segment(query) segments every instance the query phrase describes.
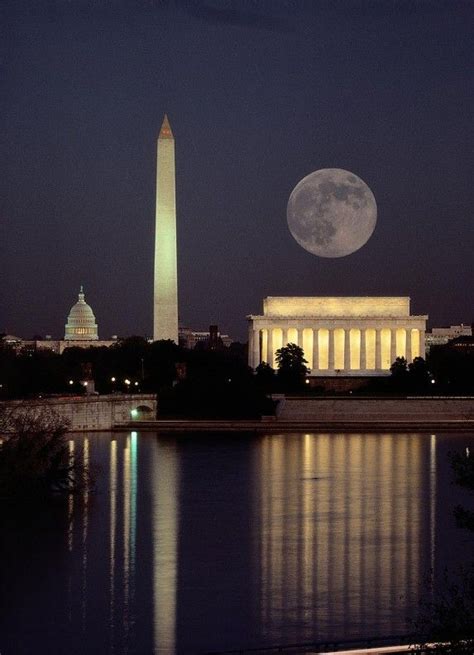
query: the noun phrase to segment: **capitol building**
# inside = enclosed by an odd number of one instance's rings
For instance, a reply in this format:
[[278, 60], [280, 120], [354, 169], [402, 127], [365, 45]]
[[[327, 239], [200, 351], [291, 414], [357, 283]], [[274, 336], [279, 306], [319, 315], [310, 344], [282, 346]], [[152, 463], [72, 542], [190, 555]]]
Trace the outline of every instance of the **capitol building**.
[[77, 347], [83, 348], [96, 347], [108, 347], [116, 343], [117, 338], [113, 337], [109, 340], [99, 340], [98, 327], [94, 313], [91, 307], [85, 300], [85, 293], [81, 284], [78, 296], [77, 302], [72, 306], [68, 315], [65, 330], [64, 339], [60, 340], [53, 339], [47, 335], [44, 339], [25, 340], [11, 335], [4, 336], [2, 341], [17, 351], [25, 349], [38, 351], [48, 350], [61, 355], [66, 348]]
[[81, 286], [77, 301], [70, 310], [65, 328], [65, 332], [64, 341], [98, 341], [98, 328], [92, 308], [85, 302], [85, 296], [82, 284]]

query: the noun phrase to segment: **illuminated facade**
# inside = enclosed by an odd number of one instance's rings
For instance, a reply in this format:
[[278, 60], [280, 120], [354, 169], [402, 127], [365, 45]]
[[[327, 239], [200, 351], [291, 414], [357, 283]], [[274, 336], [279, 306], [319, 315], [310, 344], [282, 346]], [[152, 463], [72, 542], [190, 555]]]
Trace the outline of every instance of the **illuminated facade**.
[[174, 139], [168, 119], [165, 115], [158, 138], [157, 147], [156, 217], [155, 222], [154, 296], [154, 315], [153, 340], [171, 339], [178, 344], [177, 267], [176, 220], [175, 183], [175, 152]]
[[98, 340], [98, 328], [94, 314], [91, 307], [85, 301], [85, 296], [82, 285], [78, 296], [78, 300], [73, 306], [70, 311], [65, 328], [65, 335], [64, 340], [69, 341], [94, 341]]
[[295, 343], [302, 348], [312, 376], [330, 376], [341, 375], [356, 376], [387, 375], [394, 360], [399, 356], [405, 357], [409, 363], [417, 356], [424, 356], [425, 350], [424, 340], [427, 316], [410, 316], [410, 299], [406, 297], [266, 297], [263, 302], [263, 315], [249, 315], [249, 365], [254, 369], [263, 361], [276, 368], [275, 354], [277, 350], [288, 343]]

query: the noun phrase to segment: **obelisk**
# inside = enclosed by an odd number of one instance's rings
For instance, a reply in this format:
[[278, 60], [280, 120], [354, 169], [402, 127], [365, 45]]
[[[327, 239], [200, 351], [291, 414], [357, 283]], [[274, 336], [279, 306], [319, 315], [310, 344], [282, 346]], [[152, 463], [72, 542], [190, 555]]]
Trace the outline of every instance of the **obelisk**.
[[154, 283], [154, 315], [153, 340], [159, 340], [168, 339], [178, 343], [178, 318], [176, 220], [175, 185], [175, 149], [174, 139], [166, 113], [157, 140], [157, 173], [156, 196], [155, 239]]

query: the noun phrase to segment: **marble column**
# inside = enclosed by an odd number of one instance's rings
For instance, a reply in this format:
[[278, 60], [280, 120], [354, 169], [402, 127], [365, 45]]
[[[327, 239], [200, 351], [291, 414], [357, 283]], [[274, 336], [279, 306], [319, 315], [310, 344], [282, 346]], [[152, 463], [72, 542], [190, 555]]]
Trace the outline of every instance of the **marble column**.
[[249, 332], [248, 346], [249, 360], [249, 364], [251, 368], [255, 369], [257, 365], [254, 359], [254, 350], [255, 332], [253, 328], [253, 325], [251, 325]]
[[272, 368], [274, 367], [273, 348], [273, 327], [268, 327], [267, 331], [268, 335], [267, 342], [267, 362]]
[[360, 333], [360, 369], [362, 370], [366, 370], [367, 366], [366, 361], [366, 330], [361, 328]]
[[335, 359], [334, 354], [335, 356], [334, 339], [334, 330], [329, 328], [328, 333], [328, 371], [335, 371]]
[[426, 329], [422, 328], [419, 330], [420, 350], [420, 356], [424, 359], [426, 359], [426, 355], [425, 336], [425, 330]]
[[313, 330], [313, 362], [311, 367], [313, 371], [319, 370], [319, 333], [317, 328]]
[[397, 356], [396, 339], [396, 332], [397, 332], [396, 328], [392, 328], [391, 331], [391, 363], [392, 365], [395, 361]]
[[344, 333], [344, 369], [345, 371], [349, 371], [351, 367], [350, 364], [350, 330], [345, 328]]
[[413, 360], [413, 348], [412, 329], [408, 327], [407, 332], [407, 360], [410, 364]]
[[375, 335], [375, 366], [376, 370], [382, 370], [382, 362], [381, 339], [381, 329], [377, 327], [375, 330], [376, 334]]
[[254, 369], [261, 363], [261, 350], [260, 346], [261, 336], [261, 332], [258, 328], [258, 330], [253, 329], [253, 355]]

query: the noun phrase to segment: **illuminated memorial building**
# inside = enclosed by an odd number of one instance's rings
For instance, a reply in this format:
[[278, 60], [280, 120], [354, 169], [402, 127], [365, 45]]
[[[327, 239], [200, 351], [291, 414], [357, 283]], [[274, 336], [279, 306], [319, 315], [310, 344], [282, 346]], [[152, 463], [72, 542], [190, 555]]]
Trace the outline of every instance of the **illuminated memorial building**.
[[405, 357], [409, 363], [416, 357], [425, 355], [425, 332], [427, 316], [410, 316], [410, 297], [266, 297], [263, 302], [263, 315], [249, 315], [249, 365], [254, 369], [263, 361], [276, 368], [276, 350], [289, 343], [295, 343], [303, 349], [311, 376], [376, 376], [389, 374], [391, 365], [397, 357]]

